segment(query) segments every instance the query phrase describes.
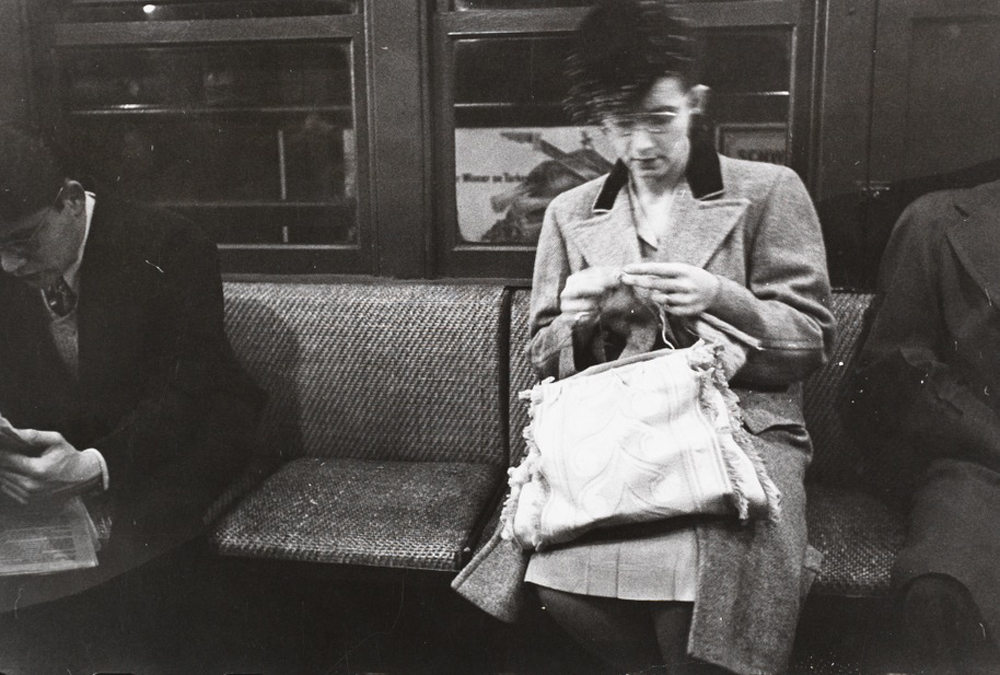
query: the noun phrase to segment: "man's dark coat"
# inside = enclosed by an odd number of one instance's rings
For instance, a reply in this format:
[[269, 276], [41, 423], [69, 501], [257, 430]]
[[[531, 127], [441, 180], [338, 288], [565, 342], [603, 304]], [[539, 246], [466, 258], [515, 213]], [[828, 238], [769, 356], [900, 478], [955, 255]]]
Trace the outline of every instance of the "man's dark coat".
[[224, 331], [222, 289], [215, 245], [189, 222], [170, 213], [98, 198], [80, 272], [79, 325], [79, 378], [75, 383], [57, 355], [39, 292], [8, 276], [0, 275], [0, 410], [15, 426], [59, 431], [77, 448], [95, 447], [106, 457], [111, 489], [103, 498], [112, 506], [111, 541], [100, 554], [102, 575], [125, 568], [194, 537], [202, 527], [202, 514], [249, 457], [249, 443], [263, 396], [236, 363]]
[[894, 569], [894, 583], [899, 587], [919, 574], [940, 573], [954, 577], [970, 589], [995, 639], [1000, 636], [1000, 471], [1000, 239], [1000, 181], [970, 189], [933, 193], [918, 200], [900, 217], [883, 259], [874, 317], [862, 355], [856, 410], [878, 461], [889, 468], [890, 482], [900, 483], [907, 471], [918, 470], [917, 484], [912, 496], [907, 542]]

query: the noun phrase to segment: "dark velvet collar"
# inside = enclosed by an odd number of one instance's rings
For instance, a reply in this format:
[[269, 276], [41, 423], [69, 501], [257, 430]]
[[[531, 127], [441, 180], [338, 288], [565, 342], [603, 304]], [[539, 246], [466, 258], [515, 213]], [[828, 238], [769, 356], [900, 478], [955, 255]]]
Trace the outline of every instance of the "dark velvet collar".
[[[685, 176], [695, 198], [699, 200], [713, 200], [722, 196], [724, 189], [721, 173], [720, 159], [713, 145], [705, 139], [692, 139], [691, 150], [685, 172]], [[627, 184], [629, 175], [626, 165], [619, 160], [608, 175], [594, 204], [594, 211], [611, 209], [620, 190]]]

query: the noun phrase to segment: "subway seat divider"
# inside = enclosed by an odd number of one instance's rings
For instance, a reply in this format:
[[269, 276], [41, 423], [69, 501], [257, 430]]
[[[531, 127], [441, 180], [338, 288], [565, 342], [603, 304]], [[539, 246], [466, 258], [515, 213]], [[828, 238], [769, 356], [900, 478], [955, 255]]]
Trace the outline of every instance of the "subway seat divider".
[[[317, 284], [253, 282], [226, 282], [227, 327], [238, 358], [271, 396], [259, 430], [260, 444], [252, 468], [213, 509], [210, 541], [224, 555], [457, 572], [493, 531], [506, 487], [506, 468], [523, 456], [527, 409], [516, 393], [533, 385], [534, 376], [524, 354], [530, 291], [502, 286], [379, 281]], [[904, 537], [902, 516], [859, 488], [861, 457], [841, 415], [850, 401], [850, 377], [871, 295], [837, 290], [832, 298], [839, 331], [830, 362], [805, 383], [805, 414], [816, 452], [807, 477], [809, 541], [825, 555], [812, 594], [854, 597], [886, 596], [890, 569]]]

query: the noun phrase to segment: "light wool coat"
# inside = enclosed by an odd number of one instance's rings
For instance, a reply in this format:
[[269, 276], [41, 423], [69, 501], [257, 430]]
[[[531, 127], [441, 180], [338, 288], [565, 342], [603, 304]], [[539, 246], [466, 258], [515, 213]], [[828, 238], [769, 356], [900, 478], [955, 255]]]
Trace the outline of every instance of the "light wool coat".
[[[672, 213], [674, 225], [668, 247], [671, 260], [703, 267], [721, 278], [721, 291], [707, 312], [758, 341], [731, 382], [741, 401], [745, 422], [770, 475], [783, 495], [779, 522], [707, 522], [696, 526], [699, 547], [698, 594], [689, 640], [690, 655], [745, 675], [772, 674], [782, 671], [790, 653], [801, 603], [817, 568], [819, 553], [807, 547], [803, 478], [813, 450], [802, 417], [800, 381], [824, 363], [833, 339], [834, 319], [829, 309], [830, 291], [823, 243], [813, 205], [798, 176], [786, 167], [721, 158], [708, 146], [694, 145], [687, 169], [687, 188], [676, 195]], [[527, 352], [540, 376], [564, 377], [605, 357], [600, 329], [584, 328], [559, 313], [559, 295], [569, 275], [590, 266], [622, 266], [642, 259], [627, 188], [627, 170], [620, 163], [611, 174], [559, 195], [549, 206], [538, 247], [531, 303], [531, 341]], [[498, 617], [513, 619], [510, 589], [517, 586], [524, 559], [496, 536], [454, 582], [458, 591]], [[653, 315], [633, 323], [625, 342], [625, 351], [649, 350], [659, 329]]]

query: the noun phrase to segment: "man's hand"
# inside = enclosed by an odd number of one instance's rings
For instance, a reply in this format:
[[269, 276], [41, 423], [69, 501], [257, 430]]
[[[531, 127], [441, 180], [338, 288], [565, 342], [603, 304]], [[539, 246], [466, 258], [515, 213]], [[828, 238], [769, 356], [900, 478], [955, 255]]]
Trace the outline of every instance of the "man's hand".
[[719, 278], [704, 269], [683, 263], [649, 263], [627, 264], [621, 279], [622, 283], [634, 288], [639, 295], [647, 294], [652, 302], [665, 308], [667, 312], [679, 316], [698, 316], [711, 306], [718, 294], [721, 286]]
[[101, 482], [102, 472], [100, 462], [92, 453], [83, 453], [68, 443], [60, 433], [19, 428], [15, 433], [31, 451], [30, 455], [13, 451], [4, 443], [0, 443], [0, 491], [22, 504], [32, 504], [61, 499], [82, 493]]

